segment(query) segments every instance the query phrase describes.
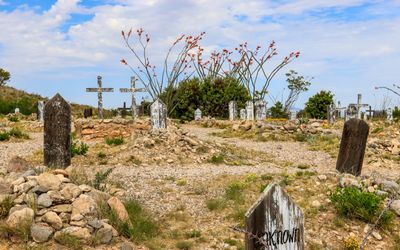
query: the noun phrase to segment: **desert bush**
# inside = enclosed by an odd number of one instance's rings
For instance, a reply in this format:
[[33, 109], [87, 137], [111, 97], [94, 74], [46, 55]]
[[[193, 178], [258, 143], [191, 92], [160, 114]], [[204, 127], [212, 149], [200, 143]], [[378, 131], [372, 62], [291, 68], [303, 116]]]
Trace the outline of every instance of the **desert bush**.
[[226, 207], [226, 202], [225, 200], [220, 198], [215, 198], [217, 199], [211, 199], [206, 201], [206, 205], [209, 210], [212, 211], [216, 210], [220, 210]]
[[201, 82], [198, 78], [195, 78], [181, 82], [175, 89], [166, 89], [159, 98], [165, 99], [169, 96], [173, 95], [173, 108], [170, 112], [170, 117], [183, 120], [194, 120], [194, 112], [197, 108], [201, 108], [203, 116], [209, 116], [221, 118], [228, 118], [228, 103], [233, 100], [237, 101], [239, 108], [243, 107], [246, 101], [250, 100], [250, 97], [245, 87], [236, 80], [235, 79], [226, 77], [227, 78], [219, 78], [212, 80], [208, 78]]
[[322, 119], [326, 119], [327, 117], [327, 109], [328, 105], [333, 104], [333, 94], [329, 91], [320, 91], [320, 92], [309, 98], [309, 99], [306, 104], [305, 111], [312, 118]]
[[215, 154], [213, 154], [209, 161], [211, 163], [216, 164], [220, 164], [224, 162], [224, 155], [219, 153]]
[[272, 118], [288, 118], [288, 115], [284, 112], [284, 108], [282, 103], [278, 101], [278, 102], [275, 103], [269, 110]]
[[155, 222], [152, 218], [142, 207], [140, 203], [135, 200], [128, 200], [123, 203], [129, 215], [129, 221], [124, 222], [120, 220], [116, 213], [112, 210], [110, 208], [106, 202], [101, 202], [99, 201], [98, 205], [100, 212], [102, 218], [108, 219], [111, 225], [123, 236], [135, 241], [136, 242], [140, 242], [157, 236], [158, 228]]
[[7, 217], [11, 208], [14, 206], [14, 199], [10, 196], [6, 196], [0, 203], [0, 219], [3, 219]]
[[397, 121], [400, 120], [400, 109], [396, 106], [392, 112], [393, 119]]
[[115, 146], [120, 145], [124, 143], [124, 139], [121, 137], [107, 137], [105, 140], [106, 144], [111, 146]]
[[[382, 211], [383, 207], [383, 198], [379, 196], [374, 193], [370, 193], [359, 189], [355, 187], [346, 187], [344, 188], [337, 188], [335, 192], [331, 195], [331, 199], [337, 210], [339, 215], [352, 219], [358, 219], [365, 222], [370, 223], [374, 223], [377, 218]], [[380, 225], [384, 226], [389, 224], [393, 218], [393, 213], [386, 211], [380, 221]]]
[[18, 128], [12, 128], [11, 130], [7, 132], [8, 131], [0, 132], [0, 141], [6, 141], [10, 139], [12, 137], [20, 139], [29, 139], [29, 135], [25, 133], [21, 130]]
[[110, 167], [109, 169], [108, 169], [104, 171], [100, 171], [95, 174], [95, 177], [91, 184], [94, 188], [101, 191], [105, 191], [105, 183], [104, 183], [108, 176], [111, 174], [112, 170]]
[[89, 149], [89, 146], [83, 142], [78, 143], [78, 142], [72, 139], [71, 148], [71, 157], [73, 157], [79, 155], [86, 155]]
[[232, 182], [225, 190], [225, 197], [227, 200], [231, 200], [241, 203], [244, 201], [244, 197], [243, 192], [245, 188], [245, 184], [240, 182]]

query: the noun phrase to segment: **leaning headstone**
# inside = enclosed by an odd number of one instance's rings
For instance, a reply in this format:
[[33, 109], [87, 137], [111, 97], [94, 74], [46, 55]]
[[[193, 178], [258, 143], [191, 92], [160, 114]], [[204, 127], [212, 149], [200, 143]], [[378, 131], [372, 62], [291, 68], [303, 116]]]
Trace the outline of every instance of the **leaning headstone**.
[[200, 109], [198, 108], [197, 108], [194, 113], [195, 117], [196, 122], [197, 121], [202, 119], [202, 113]]
[[303, 213], [300, 207], [292, 201], [290, 197], [286, 193], [278, 184], [270, 184], [263, 192], [258, 200], [247, 212], [245, 216], [245, 226], [246, 236], [245, 243], [246, 245], [245, 250], [283, 249], [304, 250], [304, 220]]
[[264, 100], [260, 100], [256, 102], [255, 101], [256, 111], [256, 120], [261, 121], [266, 119], [267, 108], [266, 107], [266, 102]]
[[254, 120], [254, 105], [252, 101], [248, 101], [245, 103], [246, 115], [246, 120]]
[[71, 106], [57, 93], [52, 99], [45, 104], [44, 111], [44, 164], [49, 167], [59, 168], [68, 167], [71, 163]]
[[43, 122], [44, 120], [44, 101], [38, 101], [37, 112], [37, 119], [39, 122]]
[[84, 117], [85, 119], [93, 116], [93, 109], [91, 108], [87, 108], [85, 109], [84, 110]]
[[334, 124], [336, 119], [334, 118], [336, 118], [335, 115], [335, 108], [333, 104], [331, 104], [329, 105], [328, 106], [327, 119], [329, 124]]
[[366, 146], [369, 130], [369, 126], [365, 121], [358, 119], [351, 119], [345, 123], [342, 134], [339, 153], [336, 165], [337, 170], [342, 173], [349, 173], [358, 177], [361, 173], [362, 167]]
[[159, 99], [158, 99], [151, 105], [150, 109], [151, 113], [151, 123], [152, 129], [165, 129], [167, 126], [167, 109], [165, 104]]
[[241, 109], [240, 112], [240, 119], [242, 120], [246, 120], [246, 109]]
[[236, 119], [237, 117], [237, 102], [235, 101], [230, 101], [229, 104], [229, 120], [232, 121]]

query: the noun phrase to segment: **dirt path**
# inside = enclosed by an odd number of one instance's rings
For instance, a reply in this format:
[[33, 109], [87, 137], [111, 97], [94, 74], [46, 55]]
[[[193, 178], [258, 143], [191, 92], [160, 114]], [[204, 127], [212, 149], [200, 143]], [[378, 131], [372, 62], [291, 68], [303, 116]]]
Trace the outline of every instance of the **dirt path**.
[[217, 132], [221, 132], [223, 129], [197, 127], [193, 126], [185, 126], [184, 128], [188, 130], [192, 134], [203, 140], [207, 140], [222, 143], [227, 143], [235, 146], [264, 152], [273, 155], [277, 160], [291, 163], [295, 166], [302, 164], [314, 167], [320, 172], [327, 172], [332, 171], [335, 167], [335, 160], [327, 153], [319, 151], [312, 151], [308, 150], [306, 145], [298, 142], [274, 142], [276, 141], [259, 142], [251, 140], [247, 140], [238, 138], [224, 138], [213, 136], [210, 133]]

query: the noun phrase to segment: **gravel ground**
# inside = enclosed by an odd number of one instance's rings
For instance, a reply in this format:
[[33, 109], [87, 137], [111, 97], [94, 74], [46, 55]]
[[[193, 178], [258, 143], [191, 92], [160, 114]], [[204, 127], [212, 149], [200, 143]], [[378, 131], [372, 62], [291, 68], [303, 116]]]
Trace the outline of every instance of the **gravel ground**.
[[23, 158], [29, 156], [33, 154], [37, 151], [43, 148], [43, 133], [29, 133], [30, 139], [28, 140], [17, 141], [3, 142], [0, 143], [0, 167], [6, 166], [12, 157], [18, 156]]

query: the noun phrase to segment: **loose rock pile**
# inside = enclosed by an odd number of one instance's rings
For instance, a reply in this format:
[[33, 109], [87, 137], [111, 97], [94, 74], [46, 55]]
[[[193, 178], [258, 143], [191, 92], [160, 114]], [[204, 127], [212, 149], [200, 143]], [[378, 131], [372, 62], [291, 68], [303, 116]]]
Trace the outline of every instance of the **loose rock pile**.
[[[106, 219], [101, 219], [98, 207], [98, 201], [103, 201], [104, 204], [108, 204], [113, 211], [123, 220], [127, 219], [127, 212], [119, 199], [86, 185], [76, 185], [70, 182], [68, 171], [57, 169], [50, 172], [44, 172], [37, 175], [34, 170], [29, 170], [22, 173], [17, 173], [13, 172], [0, 179], [0, 202], [12, 198], [13, 204], [4, 223], [11, 228], [17, 228], [27, 223], [30, 223], [30, 234], [33, 240], [38, 243], [45, 242], [53, 238], [57, 241], [66, 234], [74, 236], [84, 242], [88, 242], [95, 236], [102, 244], [110, 243], [114, 238], [118, 236], [118, 232], [110, 225]], [[8, 235], [11, 241], [17, 242], [17, 239], [12, 235]], [[38, 171], [47, 171], [44, 167]]]
[[175, 127], [171, 124], [167, 130], [157, 130], [151, 131], [143, 130], [132, 135], [132, 137], [128, 144], [123, 146], [123, 147], [119, 154], [113, 157], [113, 161], [118, 162], [139, 162], [143, 164], [166, 163], [170, 164], [180, 162], [190, 162], [201, 163], [210, 158], [213, 154], [221, 151], [218, 146], [211, 143], [202, 141], [195, 137], [189, 134], [185, 131]]

